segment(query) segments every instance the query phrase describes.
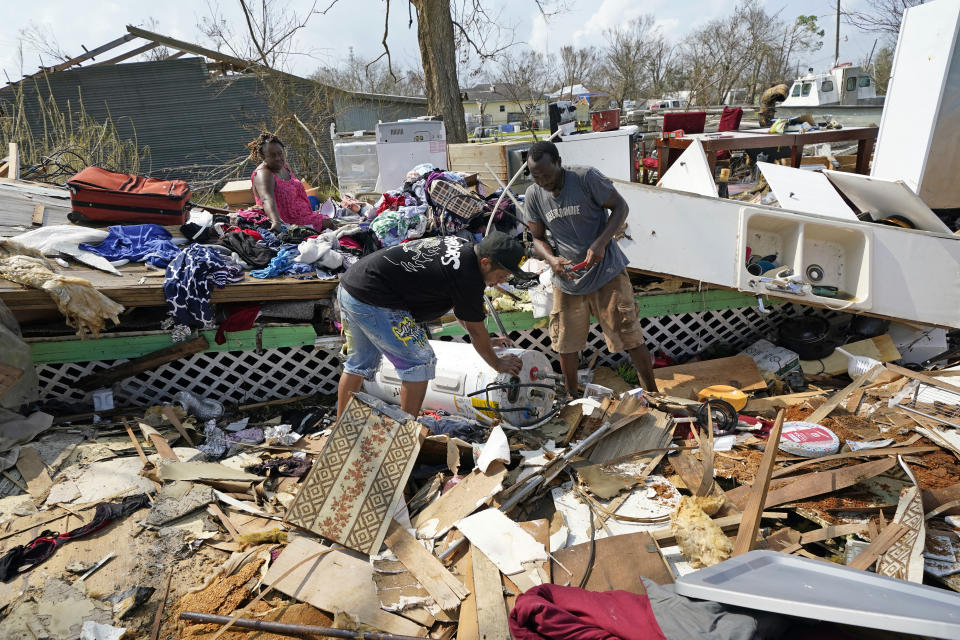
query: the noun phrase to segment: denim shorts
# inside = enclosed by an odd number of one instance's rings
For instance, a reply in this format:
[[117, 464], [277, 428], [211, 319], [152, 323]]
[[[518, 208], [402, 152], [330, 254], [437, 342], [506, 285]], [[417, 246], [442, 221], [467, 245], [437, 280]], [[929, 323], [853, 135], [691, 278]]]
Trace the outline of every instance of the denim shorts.
[[435, 378], [436, 358], [425, 331], [413, 318], [408, 311], [383, 308], [364, 303], [356, 299], [341, 286], [337, 289], [345, 342], [346, 360], [343, 371], [369, 380], [373, 379], [382, 357], [386, 357], [396, 369], [398, 376], [402, 381], [421, 382]]

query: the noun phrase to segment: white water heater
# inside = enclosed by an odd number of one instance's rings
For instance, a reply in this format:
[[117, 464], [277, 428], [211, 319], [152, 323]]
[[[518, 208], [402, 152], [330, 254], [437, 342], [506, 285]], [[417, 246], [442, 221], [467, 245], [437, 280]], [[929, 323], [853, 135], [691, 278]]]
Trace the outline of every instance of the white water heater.
[[[543, 417], [552, 409], [556, 393], [552, 379], [539, 377], [544, 372], [553, 373], [550, 362], [544, 354], [538, 351], [525, 349], [497, 349], [498, 354], [508, 353], [518, 356], [522, 362], [520, 374], [516, 377], [498, 373], [485, 362], [470, 344], [441, 341], [429, 341], [437, 357], [436, 376], [429, 384], [422, 408], [426, 410], [444, 410], [451, 414], [476, 419], [497, 419], [512, 425], [522, 426]], [[400, 404], [400, 380], [393, 365], [384, 357], [373, 381], [364, 381], [364, 392], [394, 404]], [[524, 385], [533, 384], [542, 386], [521, 386], [517, 382]]]

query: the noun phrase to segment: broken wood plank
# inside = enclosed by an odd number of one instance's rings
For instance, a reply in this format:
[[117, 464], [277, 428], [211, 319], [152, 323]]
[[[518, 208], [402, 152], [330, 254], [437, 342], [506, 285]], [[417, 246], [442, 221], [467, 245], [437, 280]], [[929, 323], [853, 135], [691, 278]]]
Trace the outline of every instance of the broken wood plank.
[[807, 544], [829, 540], [838, 537], [854, 534], [860, 534], [868, 531], [868, 526], [864, 523], [854, 523], [852, 524], [827, 526], [821, 529], [809, 532], [803, 533], [801, 537], [801, 544]]
[[462, 575], [464, 585], [471, 593], [462, 601], [458, 619], [456, 640], [480, 640], [478, 624], [478, 619], [473, 575], [471, 546], [467, 543], [467, 549], [454, 564], [454, 571]]
[[635, 420], [609, 435], [596, 444], [587, 457], [592, 462], [596, 464], [604, 464], [631, 452], [648, 449], [656, 449], [668, 446], [674, 429], [673, 421], [671, 415], [652, 409], [647, 412], [639, 415]]
[[898, 540], [909, 530], [899, 523], [892, 522], [885, 527], [878, 537], [874, 540], [853, 559], [847, 566], [854, 569], [865, 570], [869, 569], [877, 560], [882, 555]]
[[168, 405], [164, 405], [162, 409], [163, 414], [171, 423], [177, 431], [187, 442], [191, 447], [195, 445], [174, 411], [172, 406]]
[[654, 376], [661, 393], [685, 399], [697, 399], [696, 393], [706, 387], [719, 384], [733, 386], [747, 393], [754, 391], [766, 390], [767, 386], [754, 360], [748, 355], [735, 356], [654, 369]]
[[437, 538], [450, 530], [457, 521], [469, 515], [492, 497], [501, 487], [507, 472], [502, 462], [495, 461], [488, 468], [486, 474], [476, 468], [462, 479], [458, 484], [424, 508], [412, 521], [417, 533], [417, 538]]
[[479, 634], [480, 640], [509, 640], [511, 636], [508, 623], [508, 618], [500, 571], [487, 556], [474, 545], [471, 545], [471, 562], [472, 562]]
[[42, 226], [43, 224], [45, 208], [44, 205], [36, 204], [33, 209], [31, 219], [31, 226]]
[[884, 366], [890, 371], [918, 381], [928, 385], [936, 387], [951, 392], [960, 394], [960, 387], [944, 382], [924, 373], [913, 371], [909, 369], [888, 363]]
[[732, 555], [737, 556], [752, 550], [755, 544], [762, 512], [769, 488], [773, 467], [775, 463], [785, 414], [784, 410], [780, 410], [770, 431], [762, 459], [750, 489], [750, 497], [743, 511], [743, 515], [734, 545]]
[[15, 180], [20, 180], [20, 160], [18, 146], [17, 142], [10, 142], [8, 145], [8, 154], [7, 161], [8, 165], [7, 170], [6, 177]]
[[763, 413], [767, 411], [783, 409], [803, 403], [813, 398], [817, 398], [827, 394], [827, 391], [821, 390], [813, 391], [761, 398], [749, 399], [743, 411], [747, 413]]
[[[742, 513], [737, 513], [726, 516], [711, 519], [719, 527], [726, 532], [735, 530], [741, 521], [742, 517]], [[675, 536], [670, 528], [652, 530], [650, 533], [659, 544], [663, 547], [673, 546], [677, 544]], [[780, 520], [784, 519], [783, 513], [777, 512], [765, 512], [761, 514], [761, 519], [773, 519]]]
[[[699, 486], [704, 473], [703, 466], [700, 461], [695, 458], [693, 454], [687, 451], [682, 451], [668, 460], [672, 467], [682, 479], [685, 485], [693, 491]], [[739, 511], [735, 504], [728, 498], [726, 494], [718, 484], [714, 483], [708, 495], [721, 496], [725, 498], [725, 505], [721, 513], [726, 516]]]
[[818, 423], [829, 415], [849, 394], [863, 386], [869, 382], [883, 370], [883, 365], [878, 365], [861, 375], [849, 385], [832, 396], [804, 420], [807, 422]]
[[[603, 538], [595, 540], [595, 553], [591, 554], [591, 543], [587, 542], [569, 547], [556, 552], [551, 563], [551, 581], [555, 584], [579, 587], [587, 570], [590, 566], [589, 576], [583, 588], [590, 591], [626, 590], [635, 593], [644, 592], [640, 576], [646, 577], [661, 585], [673, 583], [674, 578], [659, 552], [655, 540], [649, 532], [639, 532]], [[591, 555], [593, 559], [591, 568]]]
[[240, 533], [233, 523], [216, 503], [212, 503], [207, 506], [208, 512], [217, 517], [227, 530], [234, 542], [240, 543]]
[[209, 343], [205, 336], [201, 335], [194, 338], [177, 343], [171, 345], [125, 362], [90, 374], [78, 380], [75, 384], [77, 388], [86, 391], [110, 386], [114, 382], [127, 378], [143, 371], [154, 369], [166, 363], [209, 349]]
[[144, 465], [148, 465], [148, 460], [139, 442], [135, 436], [130, 426], [125, 417], [120, 417], [120, 419], [123, 424], [132, 443], [136, 450], [139, 457]]
[[[853, 485], [865, 479], [879, 475], [894, 467], [898, 461], [894, 458], [863, 463], [829, 471], [816, 472], [794, 477], [777, 480], [777, 487], [768, 492], [764, 506], [768, 508], [782, 504], [798, 501], [825, 493], [839, 490]], [[725, 493], [727, 497], [741, 510], [745, 508], [751, 494], [749, 486], [741, 486]]]
[[449, 613], [454, 613], [469, 592], [443, 565], [438, 558], [428, 551], [396, 520], [391, 520], [384, 542], [436, 602], [439, 607]]
[[26, 490], [33, 498], [39, 500], [45, 498], [53, 483], [48, 473], [45, 465], [34, 448], [29, 445], [20, 447], [19, 457], [16, 462], [16, 467], [26, 484]]
[[852, 458], [882, 457], [890, 455], [910, 455], [922, 453], [927, 453], [940, 450], [940, 447], [926, 446], [898, 446], [873, 449], [863, 449], [856, 451], [849, 451], [807, 460], [779, 469], [772, 474], [774, 478], [782, 477], [800, 469], [826, 462]]
[[166, 439], [151, 426], [141, 422], [139, 425], [144, 434], [148, 434], [148, 437], [151, 441], [156, 449], [158, 454], [163, 458], [168, 460], [179, 461], [179, 459], [167, 442]]

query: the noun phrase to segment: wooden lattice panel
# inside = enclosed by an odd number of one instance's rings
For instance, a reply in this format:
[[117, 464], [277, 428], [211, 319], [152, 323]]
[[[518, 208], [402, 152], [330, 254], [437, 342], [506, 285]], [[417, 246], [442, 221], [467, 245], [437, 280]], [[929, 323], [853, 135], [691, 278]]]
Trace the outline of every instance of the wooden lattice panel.
[[[224, 402], [249, 403], [315, 393], [335, 394], [341, 368], [338, 351], [312, 346], [302, 346], [253, 351], [198, 353], [126, 379], [115, 386], [117, 406], [142, 406], [170, 401], [176, 392], [186, 390]], [[775, 308], [773, 313], [765, 315], [751, 307], [654, 317], [640, 319], [650, 349], [660, 349], [672, 358], [682, 358], [699, 352], [715, 343], [726, 343], [739, 350], [760, 338], [772, 336], [778, 325], [790, 317], [800, 315], [837, 316], [838, 312], [787, 304]], [[93, 372], [119, 363], [123, 360], [79, 363], [37, 365], [41, 401], [91, 402], [90, 395], [72, 387], [74, 381]], [[559, 364], [552, 350], [548, 330], [511, 331], [510, 336], [519, 347], [539, 350], [547, 355], [559, 371]], [[588, 359], [599, 350], [598, 363], [617, 366], [627, 355], [608, 353], [599, 325], [592, 325], [582, 357]], [[467, 336], [457, 336], [449, 339], [464, 343]]]

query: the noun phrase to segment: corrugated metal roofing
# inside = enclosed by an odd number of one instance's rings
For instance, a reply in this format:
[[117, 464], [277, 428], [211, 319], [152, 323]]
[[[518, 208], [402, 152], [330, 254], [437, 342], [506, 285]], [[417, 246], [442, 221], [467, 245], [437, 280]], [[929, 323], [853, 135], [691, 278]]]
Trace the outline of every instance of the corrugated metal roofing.
[[[31, 127], [37, 133], [43, 128], [37, 98], [52, 95], [61, 110], [84, 108], [90, 116], [99, 121], [111, 117], [122, 138], [135, 138], [141, 147], [149, 146], [152, 160], [151, 173], [161, 175], [176, 167], [181, 177], [203, 172], [202, 167], [235, 162], [247, 153], [246, 145], [267, 122], [270, 114], [260, 80], [254, 75], [211, 78], [202, 58], [181, 58], [175, 60], [142, 62], [80, 68], [28, 79], [23, 82], [26, 109]], [[386, 96], [368, 97], [344, 92], [336, 94], [332, 102], [334, 113], [330, 114], [341, 130], [373, 129], [377, 121], [425, 114], [426, 105], [406, 100], [393, 102]], [[324, 88], [308, 80], [296, 78], [291, 103], [301, 103]], [[331, 169], [335, 170], [327, 117], [326, 129], [312, 131]], [[0, 89], [0, 103], [13, 99], [15, 87]]]

